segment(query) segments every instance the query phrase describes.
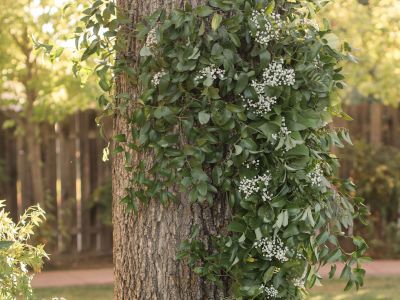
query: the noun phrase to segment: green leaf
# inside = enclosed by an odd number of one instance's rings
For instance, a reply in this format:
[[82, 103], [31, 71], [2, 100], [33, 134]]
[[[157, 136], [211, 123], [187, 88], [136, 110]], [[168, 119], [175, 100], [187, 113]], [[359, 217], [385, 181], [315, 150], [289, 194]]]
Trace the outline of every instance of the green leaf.
[[238, 78], [237, 83], [236, 81], [235, 92], [237, 94], [241, 94], [248, 85], [248, 83], [249, 79], [247, 74], [245, 73], [241, 73]]
[[268, 16], [269, 15], [274, 11], [275, 7], [275, 1], [273, 0], [269, 2], [267, 8], [266, 6], [265, 12]]
[[103, 91], [108, 92], [111, 90], [111, 86], [107, 81], [106, 79], [102, 79], [99, 81], [99, 85]]
[[246, 227], [242, 222], [237, 220], [233, 220], [228, 226], [228, 230], [232, 232], [244, 233], [246, 231]]
[[264, 274], [263, 277], [263, 283], [268, 283], [272, 278], [274, 274], [275, 270], [275, 266], [271, 266], [271, 268], [270, 266]]
[[316, 240], [318, 246], [320, 246], [324, 244], [329, 238], [330, 235], [328, 231], [323, 231], [323, 232], [319, 234]]
[[202, 182], [201, 181], [197, 187], [198, 191], [201, 196], [206, 196], [207, 194], [208, 189], [207, 186], [207, 182], [203, 181]]
[[210, 114], [204, 111], [202, 111], [198, 113], [198, 117], [200, 124], [204, 125], [208, 123], [210, 119]]
[[339, 249], [337, 249], [333, 251], [328, 255], [327, 260], [327, 262], [330, 263], [336, 262], [341, 258], [342, 254], [341, 250]]
[[211, 26], [213, 31], [215, 31], [219, 28], [222, 21], [222, 15], [215, 13], [212, 20]]
[[12, 241], [0, 241], [0, 249], [5, 249], [10, 247], [15, 243]]
[[243, 150], [243, 148], [242, 147], [238, 145], [234, 145], [235, 150], [235, 154], [236, 156], [241, 154]]
[[211, 7], [207, 6], [199, 6], [194, 9], [195, 13], [200, 17], [206, 17], [212, 14], [214, 11]]
[[118, 134], [114, 136], [114, 140], [117, 142], [126, 142], [126, 135], [124, 134]]
[[140, 50], [140, 56], [144, 57], [151, 56], [152, 54], [152, 53], [149, 47], [145, 46]]
[[336, 272], [337, 267], [336, 263], [335, 265], [332, 265], [329, 273], [329, 277], [331, 280], [334, 276]]

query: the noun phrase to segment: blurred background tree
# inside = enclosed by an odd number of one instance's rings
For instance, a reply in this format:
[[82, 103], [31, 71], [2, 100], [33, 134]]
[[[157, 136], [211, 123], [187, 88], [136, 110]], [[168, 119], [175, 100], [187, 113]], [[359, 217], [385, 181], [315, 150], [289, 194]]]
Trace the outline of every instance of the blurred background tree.
[[[400, 100], [400, 89], [397, 87], [400, 80], [400, 1], [396, 0], [335, 0], [324, 9], [324, 16], [329, 20], [334, 31], [342, 39], [350, 42], [353, 49], [353, 54], [357, 57], [358, 63], [346, 66], [347, 80], [348, 86], [346, 98], [354, 101], [365, 100], [365, 98], [378, 100], [386, 104], [397, 106]], [[363, 97], [356, 97], [358, 93]]]
[[[2, 126], [15, 128], [15, 133], [23, 136], [26, 142], [26, 151], [30, 166], [33, 196], [34, 203], [43, 203], [46, 197], [42, 171], [42, 164], [40, 138], [40, 123], [45, 122], [54, 123], [61, 120], [67, 115], [72, 113], [79, 109], [84, 109], [94, 105], [96, 90], [91, 84], [82, 89], [79, 79], [73, 76], [71, 66], [73, 42], [71, 42], [69, 35], [78, 18], [73, 16], [76, 11], [62, 9], [67, 1], [59, 0], [2, 0], [0, 4], [0, 23], [1, 29], [0, 36], [1, 40], [0, 47], [0, 109], [8, 119]], [[43, 56], [42, 52], [35, 50], [34, 40], [43, 43], [55, 42], [64, 47], [49, 49], [53, 63]]]

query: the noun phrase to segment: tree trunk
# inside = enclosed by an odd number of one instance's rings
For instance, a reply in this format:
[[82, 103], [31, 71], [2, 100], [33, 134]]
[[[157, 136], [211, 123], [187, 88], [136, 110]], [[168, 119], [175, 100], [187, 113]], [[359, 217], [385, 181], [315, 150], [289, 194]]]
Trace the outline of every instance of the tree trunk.
[[382, 144], [382, 104], [374, 102], [370, 104], [370, 143], [374, 146], [379, 148]]
[[34, 122], [27, 122], [26, 131], [27, 146], [28, 154], [28, 158], [30, 165], [32, 183], [33, 197], [35, 205], [37, 203], [41, 204], [43, 208], [45, 208], [44, 177], [43, 179], [42, 168], [41, 145], [39, 138], [39, 126]]
[[[115, 287], [115, 299], [128, 300], [141, 299], [145, 300], [156, 299], [186, 300], [199, 299], [223, 299], [227, 293], [227, 288], [219, 289], [195, 275], [188, 267], [186, 261], [178, 261], [176, 257], [179, 244], [188, 237], [192, 225], [197, 224], [201, 226], [200, 238], [208, 245], [210, 241], [210, 236], [218, 233], [226, 224], [230, 213], [226, 201], [217, 201], [213, 208], [206, 205], [191, 204], [183, 194], [178, 204], [171, 204], [165, 207], [154, 198], [146, 207], [140, 204], [138, 214], [128, 211], [125, 205], [120, 202], [121, 198], [125, 196], [125, 190], [129, 185], [130, 174], [124, 169], [125, 161], [123, 155], [118, 155], [113, 160], [113, 203]], [[185, 1], [179, 0], [117, 0], [120, 9], [128, 14], [133, 24], [139, 21], [142, 16], [147, 15], [159, 7], [171, 7], [175, 5], [180, 5]], [[136, 99], [138, 94], [137, 87], [132, 85], [122, 74], [117, 80], [117, 94], [122, 93], [129, 94], [131, 99]], [[117, 112], [114, 118], [114, 133], [124, 133], [129, 137], [130, 129], [124, 116]], [[119, 56], [131, 56], [133, 65], [138, 55], [139, 46], [133, 38], [127, 42], [128, 46], [125, 53], [119, 53]], [[151, 161], [151, 155], [140, 157], [132, 153], [134, 161], [144, 160]], [[133, 100], [128, 110], [133, 110], [135, 105]], [[198, 6], [199, 1], [186, 1]]]

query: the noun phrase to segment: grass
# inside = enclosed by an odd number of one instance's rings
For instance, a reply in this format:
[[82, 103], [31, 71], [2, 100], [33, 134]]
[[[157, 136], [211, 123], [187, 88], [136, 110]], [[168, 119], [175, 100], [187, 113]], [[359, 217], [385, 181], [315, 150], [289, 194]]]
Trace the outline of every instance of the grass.
[[[365, 287], [359, 291], [343, 292], [344, 284], [345, 283], [338, 280], [328, 281], [326, 283], [323, 287], [315, 287], [307, 300], [392, 300], [400, 299], [400, 277], [389, 277], [385, 278], [377, 277], [368, 277], [365, 282]], [[112, 286], [102, 285], [104, 286], [92, 286], [74, 287], [56, 288], [36, 289], [36, 296], [42, 300], [50, 300], [54, 297], [63, 297], [67, 300], [90, 300], [94, 299], [99, 300], [113, 300], [113, 290]]]
[[53, 288], [47, 288], [35, 289], [35, 295], [38, 299], [43, 300], [51, 300], [55, 297], [63, 297], [67, 300], [113, 300], [113, 287], [109, 285], [99, 285], [97, 286], [83, 286], [75, 287]]
[[393, 300], [400, 299], [400, 277], [367, 277], [363, 288], [357, 291], [342, 292], [346, 284], [342, 281], [336, 280], [328, 281], [321, 287], [315, 287], [307, 300], [373, 300]]

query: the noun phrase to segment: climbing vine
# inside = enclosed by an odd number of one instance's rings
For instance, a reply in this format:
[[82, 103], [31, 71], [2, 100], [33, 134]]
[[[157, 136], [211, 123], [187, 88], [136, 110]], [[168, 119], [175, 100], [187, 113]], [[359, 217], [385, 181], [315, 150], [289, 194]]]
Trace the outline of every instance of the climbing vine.
[[[115, 153], [125, 153], [127, 168], [132, 172], [131, 185], [123, 201], [137, 211], [137, 202], [159, 201], [166, 204], [177, 199], [180, 193], [187, 194], [187, 201], [212, 204], [216, 201], [228, 201], [232, 211], [232, 219], [224, 234], [214, 237], [212, 253], [196, 238], [199, 228], [194, 227], [190, 238], [181, 245], [179, 258], [187, 258], [196, 273], [217, 284], [226, 276], [230, 279], [232, 295], [237, 299], [300, 299], [322, 278], [318, 273], [320, 266], [329, 263], [344, 262], [345, 266], [340, 276], [348, 280], [347, 288], [362, 286], [365, 271], [360, 267], [367, 247], [363, 239], [347, 234], [355, 217], [363, 221], [367, 211], [361, 199], [356, 197], [353, 184], [334, 177], [339, 163], [331, 149], [351, 142], [347, 130], [331, 126], [332, 116], [349, 117], [341, 111], [336, 92], [344, 86], [340, 62], [351, 58], [349, 44], [340, 44], [325, 20], [320, 28], [314, 18], [319, 8], [328, 1], [303, 1], [209, 0], [205, 6], [192, 7], [187, 4], [184, 8], [167, 11], [159, 9], [136, 26], [137, 39], [142, 41], [139, 63], [133, 68], [125, 56], [118, 57], [114, 65], [104, 64], [98, 68], [125, 74], [140, 86], [140, 94], [135, 101], [124, 95], [117, 95], [119, 106], [112, 107], [123, 111], [129, 101], [134, 101], [134, 110], [125, 114], [132, 128], [130, 136], [117, 134]], [[111, 20], [103, 21], [104, 10], [111, 5], [115, 16], [116, 10], [111, 1], [96, 1], [84, 20], [87, 28], [78, 34], [87, 58], [105, 49], [109, 51], [105, 57], [109, 58], [115, 50], [103, 45], [100, 37], [90, 38], [95, 21], [101, 19], [105, 28]], [[131, 152], [152, 153], [152, 161], [132, 164]], [[124, 31], [125, 22], [114, 17], [112, 38]], [[112, 90], [108, 74], [100, 71], [101, 87], [107, 92]], [[342, 247], [343, 242], [354, 244], [350, 250]], [[334, 276], [336, 268], [334, 264], [329, 275]]]

